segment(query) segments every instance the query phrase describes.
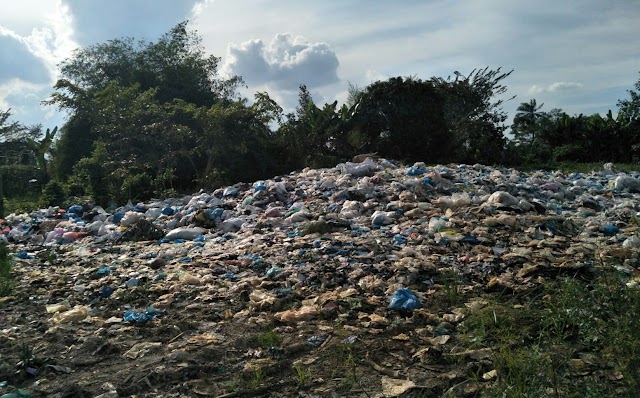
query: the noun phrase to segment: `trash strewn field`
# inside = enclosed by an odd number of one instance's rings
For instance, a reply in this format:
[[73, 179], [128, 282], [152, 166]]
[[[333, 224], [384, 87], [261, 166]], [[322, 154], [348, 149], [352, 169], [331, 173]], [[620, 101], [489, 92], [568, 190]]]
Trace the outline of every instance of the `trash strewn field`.
[[589, 174], [536, 171], [529, 173], [477, 165], [427, 166], [419, 162], [410, 167], [382, 159], [368, 159], [358, 163], [344, 163], [332, 169], [311, 169], [250, 184], [240, 184], [190, 196], [129, 205], [111, 212], [84, 202], [65, 209], [50, 208], [4, 218], [1, 229], [13, 265], [0, 301], [0, 396], [5, 397], [218, 397], [253, 396], [340, 397], [521, 396], [560, 397], [583, 396], [636, 396], [640, 382], [640, 344], [633, 338], [640, 329], [638, 287], [639, 174], [617, 173], [611, 164]]

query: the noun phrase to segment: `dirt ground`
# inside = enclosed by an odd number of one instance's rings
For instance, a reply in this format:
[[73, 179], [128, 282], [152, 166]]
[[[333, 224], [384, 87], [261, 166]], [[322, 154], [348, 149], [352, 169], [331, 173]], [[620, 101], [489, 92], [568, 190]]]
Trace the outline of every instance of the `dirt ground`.
[[[434, 285], [425, 291], [423, 281], [432, 281], [439, 273], [434, 265], [424, 264], [412, 270], [413, 287], [421, 287], [428, 298], [421, 309], [403, 312], [388, 309], [381, 286], [371, 294], [358, 286], [358, 278], [349, 279], [349, 264], [327, 265], [320, 286], [308, 285], [269, 300], [255, 301], [250, 292], [266, 290], [279, 285], [281, 281], [255, 278], [246, 282], [219, 278], [219, 263], [237, 264], [235, 256], [220, 255], [209, 263], [203, 258], [192, 264], [169, 263], [156, 270], [160, 275], [208, 269], [215, 277], [200, 285], [181, 284], [177, 281], [141, 279], [137, 286], [117, 290], [106, 298], [97, 287], [118, 285], [128, 270], [135, 271], [135, 262], [121, 265], [120, 275], [96, 276], [96, 268], [134, 250], [146, 250], [156, 242], [94, 248], [88, 257], [76, 257], [72, 251], [46, 249], [36, 252], [33, 259], [19, 262], [14, 271], [17, 283], [12, 295], [0, 300], [0, 329], [2, 333], [0, 381], [8, 381], [10, 387], [23, 388], [37, 397], [214, 396], [285, 396], [308, 397], [440, 396], [448, 391], [456, 396], [474, 396], [482, 389], [482, 383], [473, 383], [469, 376], [492, 370], [485, 351], [449, 354], [455, 343], [455, 307], [448, 304], [443, 286]], [[145, 322], [126, 322], [122, 314], [133, 309], [144, 309], [154, 302], [159, 306], [159, 315]], [[389, 280], [398, 277], [392, 270], [373, 267], [374, 259], [360, 260], [367, 271]], [[294, 312], [311, 296], [319, 312], [308, 316]], [[90, 308], [72, 320], [57, 320], [56, 315], [68, 313], [69, 308]], [[66, 312], [49, 313], [46, 306], [66, 300]], [[470, 299], [481, 287], [464, 286], [464, 296]], [[288, 310], [292, 316], [285, 319], [281, 315]]]

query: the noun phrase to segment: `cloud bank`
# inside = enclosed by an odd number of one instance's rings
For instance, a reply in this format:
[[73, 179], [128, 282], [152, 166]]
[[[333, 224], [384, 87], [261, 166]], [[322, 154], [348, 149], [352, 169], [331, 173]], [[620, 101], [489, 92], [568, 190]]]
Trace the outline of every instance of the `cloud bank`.
[[310, 88], [315, 88], [331, 84], [339, 81], [337, 73], [339, 62], [335, 53], [327, 43], [310, 43], [300, 36], [293, 39], [289, 33], [278, 33], [267, 46], [259, 39], [244, 42], [240, 44], [230, 44], [227, 51], [226, 62], [221, 71], [226, 74], [242, 76], [246, 83], [252, 86], [266, 85], [276, 90], [296, 91], [301, 83]]

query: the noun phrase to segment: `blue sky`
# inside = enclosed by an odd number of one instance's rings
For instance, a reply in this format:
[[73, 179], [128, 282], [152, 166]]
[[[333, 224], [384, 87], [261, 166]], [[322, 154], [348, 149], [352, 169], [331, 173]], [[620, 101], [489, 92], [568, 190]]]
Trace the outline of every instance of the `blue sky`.
[[221, 73], [241, 74], [249, 87], [242, 93], [250, 99], [256, 91], [266, 91], [288, 110], [296, 106], [298, 85], [307, 84], [317, 103], [346, 101], [348, 83], [363, 87], [374, 81], [396, 76], [447, 77], [457, 70], [466, 75], [475, 68], [498, 68], [515, 71], [503, 82], [508, 88], [506, 96], [517, 96], [502, 107], [512, 116], [519, 103], [535, 98], [545, 111], [560, 107], [570, 114], [616, 112], [616, 100], [629, 97], [627, 92], [640, 77], [640, 0], [540, 0], [533, 2], [506, 0], [407, 0], [403, 1], [327, 0], [320, 2], [285, 0], [55, 0], [22, 0], [4, 8], [0, 18], [0, 111], [12, 108], [12, 119], [28, 125], [41, 123], [46, 127], [61, 125], [65, 119], [55, 108], [42, 106], [40, 102], [48, 96], [57, 77], [57, 64], [71, 55], [74, 49], [116, 38], [131, 37], [153, 41], [184, 19], [199, 33], [208, 52], [222, 58]]

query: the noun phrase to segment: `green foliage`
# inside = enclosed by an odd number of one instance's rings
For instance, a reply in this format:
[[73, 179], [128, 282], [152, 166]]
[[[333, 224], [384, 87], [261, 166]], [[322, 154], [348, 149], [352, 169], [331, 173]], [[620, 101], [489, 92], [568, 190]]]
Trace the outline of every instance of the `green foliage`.
[[0, 178], [2, 178], [4, 196], [7, 198], [30, 197], [34, 197], [38, 196], [42, 186], [42, 182], [40, 179], [40, 173], [36, 166], [28, 165], [14, 164], [12, 165], [0, 165]]
[[51, 206], [63, 206], [66, 196], [64, 189], [61, 183], [55, 180], [50, 180], [44, 187], [42, 191], [41, 199], [42, 205], [46, 207]]
[[257, 367], [259, 368], [255, 369], [253, 373], [250, 381], [249, 386], [251, 389], [255, 389], [259, 387], [263, 382], [265, 378], [265, 372], [262, 367]]
[[[108, 202], [114, 190], [110, 183], [105, 166], [108, 158], [104, 144], [98, 143], [91, 157], [81, 159], [74, 167], [74, 174], [77, 179], [77, 184], [82, 186], [92, 197], [99, 205], [105, 206]], [[77, 192], [69, 192], [73, 195]]]
[[4, 141], [0, 143], [0, 166], [9, 165], [24, 165], [35, 166], [37, 163], [33, 153], [24, 141]]
[[147, 173], [138, 173], [134, 174], [128, 175], [123, 179], [121, 189], [121, 195], [118, 199], [118, 202], [124, 202], [128, 199], [135, 201], [150, 198], [154, 193], [152, 177]]
[[312, 375], [311, 374], [308, 368], [306, 368], [299, 364], [294, 365], [298, 387], [302, 387], [306, 385], [309, 381]]
[[[171, 113], [171, 104], [178, 102], [204, 107], [231, 102], [241, 81], [238, 77], [222, 78], [217, 77], [218, 58], [206, 55], [199, 36], [195, 32], [187, 30], [187, 22], [181, 22], [154, 43], [136, 42], [131, 38], [117, 39], [78, 50], [73, 57], [62, 62], [60, 69], [60, 77], [48, 103], [71, 112], [69, 120], [61, 129], [61, 136], [56, 145], [55, 174], [62, 180], [66, 180], [72, 173], [73, 166], [82, 158], [90, 157], [95, 142], [102, 140], [108, 153], [117, 162], [129, 161], [131, 155], [137, 167], [158, 164], [160, 169], [166, 166], [163, 162], [173, 163], [169, 167], [175, 167], [185, 159], [165, 156], [193, 149], [188, 140], [182, 140], [186, 130], [181, 121], [175, 120], [181, 113]], [[176, 140], [183, 145], [176, 148]]]
[[450, 161], [471, 163], [480, 162], [486, 164], [495, 164], [503, 162], [503, 156], [506, 140], [504, 133], [507, 127], [503, 124], [507, 119], [507, 114], [502, 109], [502, 105], [505, 100], [499, 98], [506, 93], [507, 89], [502, 82], [514, 71], [502, 72], [501, 68], [493, 69], [486, 67], [482, 69], [475, 69], [465, 76], [458, 72], [454, 72], [455, 79], [430, 78], [430, 82], [434, 85], [444, 100], [444, 119], [447, 127], [448, 133], [452, 138], [453, 145], [448, 156]]
[[19, 357], [20, 359], [16, 366], [19, 368], [24, 369], [35, 366], [38, 361], [36, 357], [34, 347], [25, 342], [20, 345], [20, 350]]
[[217, 73], [220, 59], [207, 54], [198, 35], [181, 22], [155, 42], [121, 38], [80, 49], [60, 64], [60, 77], [48, 102], [70, 113], [56, 142], [57, 128], [43, 132], [41, 126], [28, 127], [9, 120], [10, 110], [0, 113], [0, 164], [23, 164], [40, 171], [32, 188], [23, 186], [24, 180], [4, 184], [9, 196], [23, 197], [40, 189], [50, 176], [64, 183], [70, 195], [92, 195], [97, 202], [140, 200], [203, 188], [213, 188], [236, 181], [252, 181], [306, 167], [330, 167], [365, 152], [399, 160], [433, 163], [540, 164], [550, 165], [568, 161], [592, 162], [597, 161], [632, 162], [640, 160], [640, 144], [637, 90], [629, 90], [630, 99], [619, 101], [620, 115], [569, 116], [558, 108], [544, 113], [534, 98], [520, 105], [511, 127], [515, 139], [509, 142], [504, 135], [507, 116], [502, 109], [506, 87], [502, 82], [513, 73], [487, 67], [445, 78], [394, 77], [362, 88], [349, 83], [347, 104], [316, 104], [305, 84], [300, 86], [297, 109], [285, 116], [281, 107], [264, 92], [256, 93], [253, 105], [238, 96], [241, 77], [222, 77]]
[[443, 115], [445, 106], [444, 99], [432, 83], [413, 78], [396, 77], [385, 81], [378, 81], [368, 86], [363, 94], [353, 121], [353, 127], [366, 137], [361, 146], [362, 152], [375, 152], [385, 157], [410, 161], [446, 162], [453, 145], [452, 137], [448, 133]]
[[64, 108], [76, 110], [83, 106], [82, 100], [91, 99], [91, 94], [103, 89], [111, 84], [127, 87], [139, 84], [141, 91], [157, 88], [159, 101], [163, 103], [170, 102], [177, 98], [201, 106], [210, 106], [219, 101], [226, 100], [234, 95], [240, 80], [236, 77], [225, 79], [218, 78], [217, 70], [220, 59], [213, 56], [207, 56], [197, 33], [187, 29], [188, 22], [184, 21], [178, 24], [165, 34], [156, 43], [135, 42], [133, 38], [116, 39], [78, 50], [73, 57], [62, 62], [60, 69], [62, 77], [55, 86], [56, 91], [49, 102]]
[[[57, 133], [58, 129], [56, 126], [53, 130], [47, 129], [44, 136], [39, 140], [29, 137], [25, 137], [25, 142], [36, 158], [38, 166], [45, 181], [47, 181], [49, 177], [49, 171], [47, 165], [47, 155], [50, 155], [52, 147], [53, 141]], [[38, 134], [40, 133], [41, 129], [38, 125]]]
[[631, 98], [619, 100], [617, 104], [619, 111], [620, 116], [625, 120], [630, 122], [634, 122], [636, 130], [637, 131], [638, 126], [638, 122], [640, 122], [640, 78], [634, 85], [634, 89], [626, 90]]
[[0, 243], [0, 297], [8, 296], [11, 292], [14, 284], [11, 275], [12, 264], [9, 258], [9, 253], [6, 244]]
[[[24, 142], [25, 138], [36, 138], [40, 133], [40, 126], [31, 126], [33, 127], [26, 126], [16, 121], [10, 122], [8, 121], [11, 116], [11, 109], [0, 112], [0, 142]], [[6, 161], [7, 154], [4, 152], [0, 159], [5, 158], [5, 163]]]
[[546, 115], [540, 111], [540, 110], [544, 104], [538, 105], [536, 99], [532, 99], [528, 102], [521, 103], [518, 107], [513, 121], [512, 130], [515, 140], [521, 144], [533, 144], [536, 140], [536, 133], [538, 129], [538, 121]]
[[459, 305], [462, 300], [463, 296], [461, 278], [459, 274], [454, 270], [450, 270], [440, 277], [442, 284], [444, 288], [444, 301], [448, 304], [454, 306]]
[[534, 99], [520, 105], [512, 126], [516, 144], [514, 150], [519, 153], [520, 160], [526, 163], [538, 163], [545, 160], [557, 162], [636, 162], [640, 159], [640, 119], [634, 116], [634, 91], [630, 90], [632, 99], [618, 102], [620, 113], [614, 118], [611, 110], [604, 117], [598, 114], [571, 116], [559, 109], [554, 109], [549, 112], [542, 112]]
[[266, 349], [273, 347], [278, 347], [280, 344], [280, 337], [278, 333], [272, 330], [268, 330], [253, 336], [252, 340], [255, 345], [260, 347]]
[[350, 150], [344, 146], [344, 129], [346, 125], [343, 110], [337, 111], [337, 101], [331, 104], [325, 104], [322, 109], [316, 105], [306, 87], [301, 84], [299, 94], [299, 103], [295, 113], [288, 114], [285, 121], [278, 130], [277, 135], [278, 142], [284, 152], [284, 162], [287, 166], [287, 170], [298, 169], [305, 167], [329, 167], [336, 164], [339, 160], [350, 155]]
[[10, 109], [4, 112], [0, 112], [0, 165], [14, 165], [18, 164], [27, 165], [36, 165], [39, 169], [39, 174], [38, 179], [44, 182], [48, 180], [49, 174], [47, 166], [47, 156], [51, 154], [52, 144], [57, 132], [57, 127], [52, 130], [48, 128], [42, 138], [42, 125], [37, 125], [28, 127], [16, 122], [8, 123], [7, 120], [10, 115]]
[[78, 110], [74, 114], [70, 115], [67, 121], [61, 129], [60, 138], [54, 143], [55, 155], [51, 162], [51, 167], [53, 176], [61, 181], [67, 181], [72, 174], [73, 167], [80, 159], [90, 156], [93, 149], [93, 144], [96, 139], [96, 134], [92, 129], [91, 113], [87, 110]]
[[[337, 103], [327, 104], [322, 108], [317, 107], [305, 87], [301, 86], [299, 105], [295, 114], [291, 114], [278, 132], [289, 156], [290, 163], [296, 166], [324, 166], [351, 157], [357, 153], [374, 152], [384, 157], [413, 161], [423, 160], [431, 163], [455, 161], [495, 163], [500, 162], [505, 143], [504, 135], [506, 115], [501, 109], [502, 101], [495, 98], [507, 90], [500, 82], [511, 74], [486, 68], [472, 71], [467, 77], [456, 72], [454, 79], [431, 78], [425, 81], [412, 77], [405, 78], [399, 77], [373, 83], [362, 90], [355, 86], [350, 86], [348, 103], [338, 108]], [[325, 160], [324, 164], [312, 164], [309, 159]]]
[[19, 197], [9, 198], [5, 199], [4, 208], [5, 206], [5, 214], [13, 214], [28, 213], [40, 207], [40, 202], [37, 196], [30, 196], [26, 197]]
[[7, 122], [11, 115], [11, 109], [6, 109], [8, 110], [0, 112], [0, 136], [8, 140], [12, 135], [20, 133], [23, 128], [19, 123], [15, 121], [11, 123]]
[[[605, 266], [599, 276], [588, 282], [570, 278], [545, 284], [541, 293], [523, 304], [511, 301], [493, 303], [469, 315], [461, 326], [459, 335], [470, 348], [492, 348], [492, 366], [497, 370], [498, 380], [487, 392], [486, 396], [507, 397], [531, 396], [536, 397], [549, 396], [549, 391], [563, 391], [571, 397], [594, 396], [633, 396], [640, 388], [640, 374], [639, 370], [640, 344], [636, 336], [640, 321], [636, 315], [640, 309], [640, 290], [626, 285], [627, 277]], [[589, 377], [580, 377], [586, 373]]]

